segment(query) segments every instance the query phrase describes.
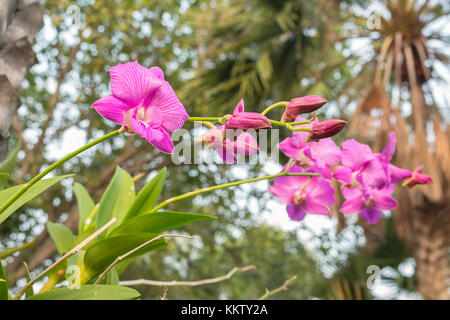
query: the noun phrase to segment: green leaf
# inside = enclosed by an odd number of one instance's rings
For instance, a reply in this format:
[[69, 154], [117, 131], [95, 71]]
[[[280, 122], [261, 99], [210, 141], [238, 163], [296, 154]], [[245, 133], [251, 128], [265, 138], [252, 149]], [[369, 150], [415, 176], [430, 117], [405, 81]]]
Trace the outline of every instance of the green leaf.
[[8, 288], [6, 280], [6, 276], [2, 265], [2, 261], [0, 259], [0, 300], [8, 300]]
[[53, 289], [33, 296], [30, 300], [126, 300], [135, 299], [141, 296], [139, 292], [131, 288], [115, 285], [83, 285], [78, 289], [70, 289], [66, 287]]
[[[99, 205], [96, 222], [96, 231], [114, 217], [118, 219], [114, 225], [118, 225], [120, 224], [134, 201], [135, 195], [134, 183], [132, 178], [126, 171], [119, 167], [117, 167], [114, 175], [104, 194], [103, 195]], [[101, 239], [105, 237], [105, 232], [97, 238]]]
[[35, 239], [33, 239], [33, 240], [18, 247], [10, 248], [0, 251], [0, 259], [2, 259], [7, 257], [18, 251], [22, 250], [29, 247], [33, 245]]
[[119, 283], [119, 276], [116, 267], [114, 267], [107, 273], [106, 278], [106, 284], [113, 285], [118, 285]]
[[[89, 245], [84, 256], [84, 262], [86, 271], [82, 274], [84, 278], [81, 283], [88, 281], [94, 276], [105, 270], [116, 258], [130, 251], [151, 239], [156, 237], [158, 234], [144, 233], [136, 233], [138, 234], [133, 234], [111, 237]], [[127, 258], [130, 258], [138, 256], [150, 251], [165, 247], [168, 243], [163, 239], [159, 239], [150, 243], [146, 246], [140, 249]]]
[[157, 173], [155, 177], [146, 184], [138, 193], [136, 198], [126, 216], [126, 219], [134, 218], [134, 217], [150, 212], [150, 210], [154, 208], [157, 202], [163, 186], [165, 179], [167, 170], [165, 167]]
[[[9, 216], [26, 203], [34, 198], [44, 191], [60, 181], [64, 179], [75, 175], [70, 174], [68, 175], [64, 175], [48, 179], [41, 180], [36, 183], [29, 189], [24, 193], [3, 212], [0, 215], [0, 224], [8, 218]], [[16, 192], [23, 187], [23, 185], [20, 185], [9, 188], [0, 191], [0, 205], [4, 203]]]
[[85, 188], [80, 184], [75, 182], [74, 187], [74, 192], [76, 196], [77, 200], [77, 203], [79, 211], [79, 218], [78, 233], [80, 233], [83, 229], [86, 220], [89, 216], [92, 211], [95, 207], [95, 204]]
[[160, 233], [167, 230], [177, 228], [192, 222], [210, 219], [215, 219], [215, 216], [200, 214], [166, 211], [164, 212], [156, 212], [138, 216], [123, 223], [111, 232], [111, 236], [123, 235], [133, 233], [145, 232], [154, 233]]
[[47, 222], [47, 228], [49, 233], [52, 239], [55, 244], [58, 251], [61, 256], [70, 251], [74, 238], [74, 236], [69, 228], [63, 224], [57, 223]]
[[[26, 291], [25, 295], [25, 299], [27, 299], [33, 296], [34, 294], [33, 286], [30, 286]], [[26, 273], [26, 278], [28, 283], [29, 282], [31, 281], [31, 277], [28, 266], [26, 262], [23, 262]]]

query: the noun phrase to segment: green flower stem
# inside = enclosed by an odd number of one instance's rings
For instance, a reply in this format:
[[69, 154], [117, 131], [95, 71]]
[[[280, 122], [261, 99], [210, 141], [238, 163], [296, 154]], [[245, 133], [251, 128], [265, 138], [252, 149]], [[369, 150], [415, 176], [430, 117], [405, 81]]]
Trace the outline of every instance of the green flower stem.
[[[270, 120], [270, 119], [268, 120], [272, 123], [271, 124], [283, 127], [288, 129], [292, 131], [300, 131], [311, 132], [311, 129], [306, 127], [295, 127], [290, 123], [280, 122], [282, 121]], [[311, 122], [307, 121], [309, 122], [304, 121], [307, 122], [304, 124], [308, 124]], [[299, 124], [301, 123], [297, 123], [295, 124]]]
[[311, 134], [312, 130], [310, 128], [306, 127], [294, 127], [290, 125], [289, 125], [285, 128], [287, 128], [292, 131], [301, 131], [310, 132]]
[[203, 122], [204, 121], [214, 121], [218, 122], [223, 117], [189, 117], [186, 121], [194, 122], [197, 121]]
[[311, 121], [307, 120], [306, 121], [292, 122], [291, 122], [288, 124], [292, 126], [295, 125], [300, 125], [307, 124], [311, 124]]
[[[312, 122], [308, 121], [297, 122], [287, 123], [283, 122], [269, 119], [272, 125], [275, 125], [283, 127], [288, 129], [292, 131], [302, 131], [311, 132], [311, 128], [301, 127], [295, 127], [292, 125], [309, 124]], [[222, 124], [228, 120], [227, 116], [222, 116], [224, 117], [190, 117], [185, 121], [194, 122], [200, 122], [204, 124], [205, 124], [210, 121], [214, 121], [216, 122], [223, 123]], [[280, 102], [278, 103], [273, 105], [267, 108], [262, 114], [268, 109], [283, 106], [283, 105], [289, 103], [287, 102]]]
[[261, 115], [265, 115], [266, 114], [273, 109], [279, 107], [285, 107], [290, 103], [286, 101], [281, 101], [276, 103], [272, 105], [271, 105], [265, 109], [265, 110], [261, 112]]
[[204, 193], [235, 186], [247, 183], [255, 182], [263, 180], [267, 180], [285, 176], [307, 176], [312, 177], [320, 175], [316, 173], [289, 173], [285, 171], [278, 174], [249, 179], [237, 181], [229, 183], [204, 188], [186, 193], [166, 200], [162, 202], [148, 213], [152, 213], [166, 206], [170, 203], [174, 202], [195, 196]]
[[63, 158], [54, 163], [32, 179], [28, 182], [20, 189], [7, 200], [0, 208], [0, 214], [3, 212], [15, 201], [24, 193], [37, 182], [49, 173], [67, 161], [88, 149], [108, 139], [118, 135], [126, 131], [123, 127], [121, 129], [117, 130], [97, 139], [74, 151]]

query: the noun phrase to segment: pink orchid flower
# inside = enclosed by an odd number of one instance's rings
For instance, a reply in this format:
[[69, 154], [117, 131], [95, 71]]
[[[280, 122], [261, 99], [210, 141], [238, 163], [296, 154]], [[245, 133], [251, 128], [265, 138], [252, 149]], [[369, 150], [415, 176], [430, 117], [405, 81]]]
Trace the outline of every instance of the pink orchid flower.
[[163, 72], [159, 67], [145, 68], [136, 61], [115, 66], [110, 69], [112, 95], [104, 97], [96, 101], [92, 106], [103, 117], [127, 128], [128, 131], [137, 133], [157, 148], [166, 153], [172, 153], [174, 148], [170, 133], [182, 127], [184, 123], [189, 116], [170, 85], [164, 78]]
[[360, 175], [363, 182], [371, 187], [380, 188], [386, 185], [388, 178], [385, 172], [383, 163], [376, 157], [369, 146], [358, 142], [352, 139], [350, 139], [343, 142], [341, 146], [342, 148], [342, 166], [336, 168], [333, 173], [333, 177], [337, 180], [344, 183], [349, 189], [360, 188], [359, 178]]
[[244, 132], [238, 135], [235, 141], [231, 141], [226, 135], [225, 125], [224, 125], [214, 128], [209, 131], [201, 136], [201, 141], [205, 142], [208, 147], [213, 149], [220, 155], [224, 162], [228, 164], [232, 164], [237, 162], [235, 155], [240, 154], [249, 155], [259, 151], [259, 147], [256, 140], [250, 133]]
[[[329, 215], [329, 207], [333, 205], [335, 202], [334, 190], [329, 181], [326, 180], [320, 177], [292, 176], [286, 176], [273, 179], [275, 184], [268, 189], [283, 202], [287, 204], [286, 210], [289, 216], [292, 220], [299, 221], [303, 220], [306, 214], [316, 214]], [[288, 170], [293, 173], [311, 172], [300, 167], [294, 167]]]
[[[346, 187], [351, 189], [360, 187], [357, 177], [362, 176], [362, 181], [370, 187], [379, 189], [388, 188], [393, 189], [396, 183], [405, 179], [411, 177], [412, 173], [406, 170], [393, 166], [390, 162], [395, 152], [396, 144], [396, 137], [394, 132], [389, 133], [389, 141], [381, 153], [374, 154], [368, 145], [359, 143], [352, 139], [342, 142], [342, 166], [336, 168], [333, 174], [334, 178], [346, 184]], [[350, 192], [350, 190], [344, 190], [344, 196]]]
[[392, 190], [391, 188], [381, 189], [376, 189], [368, 186], [364, 186], [352, 192], [352, 197], [347, 199], [341, 206], [340, 211], [345, 214], [360, 213], [365, 220], [370, 224], [376, 223], [380, 219], [382, 210], [391, 210], [397, 207], [398, 203], [395, 199], [391, 197]]
[[[278, 146], [283, 153], [289, 157], [295, 160], [298, 166], [309, 167], [315, 172], [319, 173], [328, 179], [331, 178], [331, 167], [339, 163], [341, 159], [341, 150], [334, 142], [331, 138], [322, 139], [316, 142], [305, 142], [308, 137], [309, 133], [302, 131], [294, 131], [292, 136], [282, 141]], [[297, 116], [294, 122], [302, 122], [307, 120], [301, 116]], [[302, 125], [307, 127], [312, 125]]]

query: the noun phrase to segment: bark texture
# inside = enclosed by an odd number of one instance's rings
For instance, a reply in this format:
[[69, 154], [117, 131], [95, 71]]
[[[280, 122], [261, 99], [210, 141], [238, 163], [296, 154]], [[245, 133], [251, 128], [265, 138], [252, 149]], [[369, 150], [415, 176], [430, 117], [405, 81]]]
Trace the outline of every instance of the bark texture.
[[43, 15], [38, 1], [22, 0], [0, 0], [0, 162], [6, 158], [8, 149], [8, 133], [14, 116], [20, 104], [20, 100], [18, 95], [18, 91], [30, 67], [37, 62], [32, 46], [33, 40], [36, 33], [43, 25]]

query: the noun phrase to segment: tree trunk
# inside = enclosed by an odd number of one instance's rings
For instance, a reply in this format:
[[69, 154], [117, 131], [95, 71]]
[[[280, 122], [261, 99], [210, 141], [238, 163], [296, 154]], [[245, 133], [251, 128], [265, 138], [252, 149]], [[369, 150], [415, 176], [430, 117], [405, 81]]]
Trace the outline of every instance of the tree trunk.
[[32, 49], [32, 44], [35, 34], [43, 26], [43, 18], [42, 11], [37, 0], [0, 0], [0, 162], [6, 158], [8, 147], [8, 133], [12, 120], [20, 104], [20, 100], [18, 96], [18, 91], [22, 82], [31, 66], [36, 63], [36, 57]]

